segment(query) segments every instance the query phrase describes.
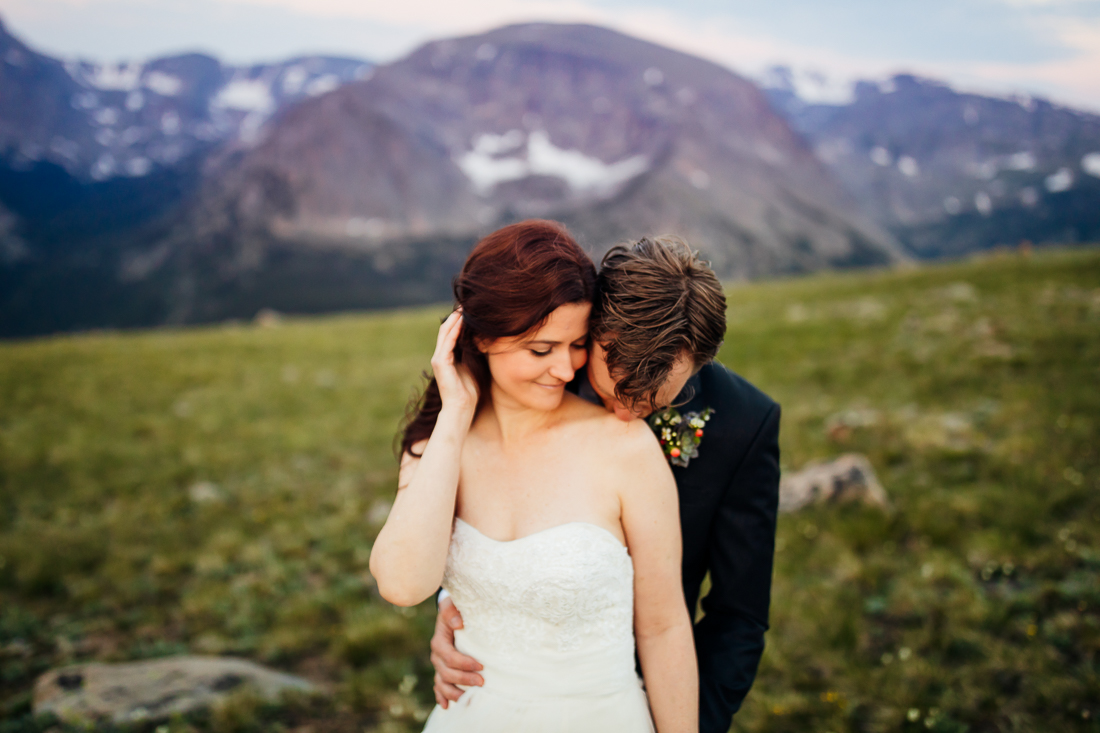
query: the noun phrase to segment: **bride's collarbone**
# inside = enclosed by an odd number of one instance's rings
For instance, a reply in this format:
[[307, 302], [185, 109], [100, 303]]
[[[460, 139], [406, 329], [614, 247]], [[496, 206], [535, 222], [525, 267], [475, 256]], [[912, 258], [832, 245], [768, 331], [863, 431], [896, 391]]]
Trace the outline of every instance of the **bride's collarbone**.
[[463, 461], [471, 459], [484, 463], [489, 462], [496, 464], [519, 463], [556, 459], [565, 454], [577, 460], [584, 460], [588, 454], [599, 454], [599, 446], [606, 443], [598, 425], [577, 422], [557, 426], [531, 435], [503, 439], [498, 432], [487, 430], [472, 430], [463, 446]]
[[605, 480], [600, 471], [594, 471], [586, 464], [573, 461], [568, 456], [550, 462], [462, 465], [456, 501], [456, 515], [489, 536], [502, 541], [528, 535], [556, 525], [581, 521], [604, 527], [617, 536], [620, 508], [617, 488]]

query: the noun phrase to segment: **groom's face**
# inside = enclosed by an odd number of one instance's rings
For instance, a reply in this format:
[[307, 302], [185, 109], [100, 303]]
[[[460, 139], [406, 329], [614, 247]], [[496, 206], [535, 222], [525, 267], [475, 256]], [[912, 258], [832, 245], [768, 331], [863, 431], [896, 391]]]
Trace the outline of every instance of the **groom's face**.
[[593, 342], [590, 350], [587, 371], [590, 384], [603, 403], [605, 407], [623, 421], [646, 417], [656, 411], [670, 405], [696, 370], [692, 359], [684, 354], [676, 361], [654, 399], [651, 405], [640, 404], [632, 405], [625, 404], [616, 396], [615, 389], [617, 381], [610, 373], [606, 360], [606, 352], [601, 344]]

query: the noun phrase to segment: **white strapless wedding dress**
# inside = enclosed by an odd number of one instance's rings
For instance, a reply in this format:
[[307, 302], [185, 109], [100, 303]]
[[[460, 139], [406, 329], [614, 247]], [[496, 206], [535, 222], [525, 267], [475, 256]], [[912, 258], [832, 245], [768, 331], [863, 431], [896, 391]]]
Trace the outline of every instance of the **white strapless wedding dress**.
[[561, 525], [506, 543], [488, 538], [462, 520], [456, 518], [443, 583], [463, 616], [464, 628], [456, 632], [455, 647], [482, 663], [484, 686], [470, 688], [445, 710], [437, 706], [427, 721], [424, 733], [648, 733], [654, 730], [647, 702], [635, 669], [633, 622], [633, 564], [625, 546], [607, 530], [584, 521]]

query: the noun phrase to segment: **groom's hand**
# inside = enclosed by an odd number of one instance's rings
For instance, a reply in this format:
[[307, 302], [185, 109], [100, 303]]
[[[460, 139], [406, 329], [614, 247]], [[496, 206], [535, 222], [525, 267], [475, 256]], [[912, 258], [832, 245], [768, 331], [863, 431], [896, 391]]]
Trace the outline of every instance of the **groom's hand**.
[[431, 654], [430, 659], [435, 669], [434, 684], [433, 689], [437, 703], [446, 710], [450, 701], [457, 701], [464, 692], [456, 685], [479, 686], [484, 684], [483, 678], [475, 673], [483, 668], [476, 660], [457, 651], [454, 642], [454, 630], [463, 628], [462, 616], [449, 597], [443, 599], [439, 604], [434, 634], [430, 642]]

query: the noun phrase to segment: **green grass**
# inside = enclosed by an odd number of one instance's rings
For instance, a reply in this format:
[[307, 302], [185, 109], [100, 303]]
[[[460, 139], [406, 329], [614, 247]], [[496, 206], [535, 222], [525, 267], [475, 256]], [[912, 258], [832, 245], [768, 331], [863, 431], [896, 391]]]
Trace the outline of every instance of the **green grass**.
[[[894, 504], [890, 513], [857, 506], [814, 508], [780, 518], [771, 629], [757, 682], [733, 728], [746, 731], [1097, 731], [1100, 706], [1100, 251], [1086, 249], [1024, 257], [1005, 255], [918, 269], [832, 275], [735, 287], [730, 292], [730, 326], [720, 359], [783, 403], [782, 460], [785, 471], [851, 450], [868, 454]], [[243, 655], [328, 684], [332, 697], [274, 708], [239, 699], [221, 711], [172, 722], [170, 730], [287, 730], [307, 724], [324, 731], [416, 730], [431, 701], [427, 646], [435, 605], [399, 612], [379, 599], [366, 568], [370, 547], [395, 487], [392, 435], [433, 347], [442, 307], [394, 313], [286, 321], [275, 329], [241, 326], [126, 334], [104, 333], [0, 345], [0, 719], [0, 731], [38, 729], [28, 715], [32, 679], [49, 667], [80, 660], [125, 660], [184, 652]]]

